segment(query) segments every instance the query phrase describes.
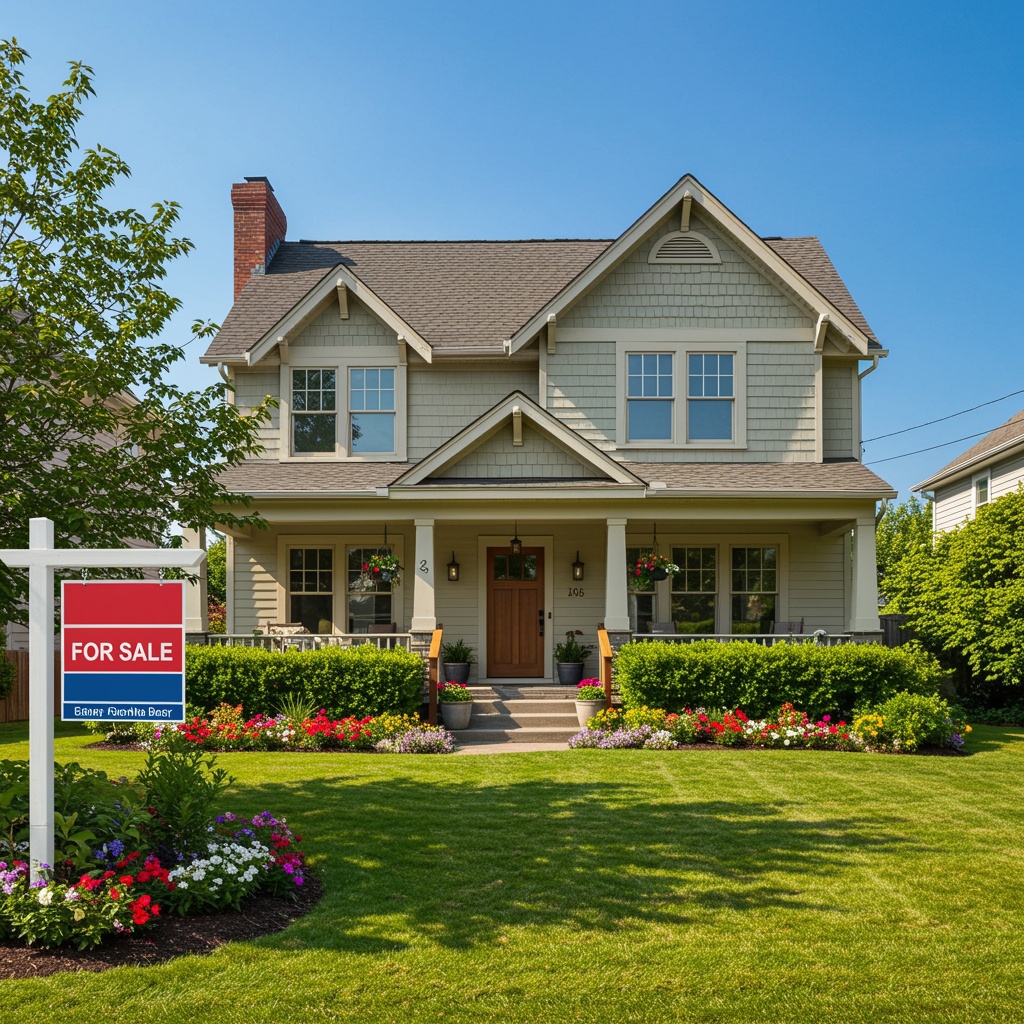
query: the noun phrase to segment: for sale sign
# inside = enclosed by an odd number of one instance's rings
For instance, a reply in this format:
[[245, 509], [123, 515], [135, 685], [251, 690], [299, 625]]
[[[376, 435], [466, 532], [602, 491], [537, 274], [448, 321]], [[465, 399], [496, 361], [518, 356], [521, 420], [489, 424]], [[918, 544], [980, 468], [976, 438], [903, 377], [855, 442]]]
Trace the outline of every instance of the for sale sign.
[[183, 721], [184, 715], [185, 582], [63, 581], [62, 586], [62, 720]]

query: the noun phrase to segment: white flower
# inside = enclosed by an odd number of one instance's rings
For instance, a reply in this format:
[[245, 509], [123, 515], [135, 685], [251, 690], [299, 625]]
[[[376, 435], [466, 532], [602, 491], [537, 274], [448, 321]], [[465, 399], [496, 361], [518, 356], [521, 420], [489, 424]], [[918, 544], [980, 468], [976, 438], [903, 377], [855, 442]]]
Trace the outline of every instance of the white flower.
[[791, 741], [788, 738], [784, 740], [784, 745], [789, 746]]
[[37, 898], [39, 903], [44, 906], [48, 906], [52, 903], [53, 897], [53, 893], [49, 887], [47, 887], [40, 890]]
[[181, 889], [188, 889], [188, 883], [185, 881], [179, 881], [176, 886]]

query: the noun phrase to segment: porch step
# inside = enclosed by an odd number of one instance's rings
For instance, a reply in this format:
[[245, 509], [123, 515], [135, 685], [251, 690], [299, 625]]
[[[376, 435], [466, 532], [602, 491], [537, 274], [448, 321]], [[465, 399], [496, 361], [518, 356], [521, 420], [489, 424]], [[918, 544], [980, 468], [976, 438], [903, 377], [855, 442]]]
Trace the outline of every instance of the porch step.
[[556, 691], [550, 696], [539, 696], [532, 687], [528, 698], [521, 698], [511, 695], [506, 687], [496, 688], [507, 692], [489, 694], [486, 687], [474, 687], [474, 705], [470, 727], [453, 733], [457, 744], [474, 744], [519, 742], [528, 743], [550, 743], [565, 742], [579, 731], [574, 699], [566, 699], [564, 691]]

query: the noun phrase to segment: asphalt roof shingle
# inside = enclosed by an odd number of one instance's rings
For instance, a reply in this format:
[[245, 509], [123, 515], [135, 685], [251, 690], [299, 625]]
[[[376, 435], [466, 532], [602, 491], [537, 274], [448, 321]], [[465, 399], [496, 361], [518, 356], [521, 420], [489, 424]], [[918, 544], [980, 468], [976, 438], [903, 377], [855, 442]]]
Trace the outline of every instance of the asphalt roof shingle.
[[[203, 358], [208, 363], [241, 357], [335, 267], [343, 264], [438, 351], [454, 351], [471, 346], [491, 346], [498, 355], [502, 344], [536, 312], [584, 270], [611, 244], [611, 240], [527, 240], [519, 241], [421, 241], [283, 242], [264, 275], [254, 275], [246, 284]], [[765, 239], [767, 244], [866, 334], [875, 349], [881, 347], [817, 237]]]
[[[895, 491], [883, 480], [862, 464], [852, 461], [825, 463], [627, 463], [623, 464], [646, 482], [661, 481], [670, 489], [750, 495], [780, 495], [797, 492], [861, 494], [865, 497], [895, 497]], [[266, 459], [252, 459], [223, 471], [219, 477], [229, 491], [245, 493], [278, 492], [285, 498], [290, 493], [366, 490], [387, 486], [412, 467], [412, 463], [380, 462], [334, 462], [330, 461], [288, 462]], [[619, 486], [599, 481], [572, 480], [572, 485]], [[499, 482], [511, 487], [522, 486], [522, 481], [507, 479]]]
[[957, 475], [959, 471], [981, 460], [989, 453], [1012, 444], [1016, 441], [1024, 441], [1024, 410], [1021, 410], [1003, 424], [992, 431], [924, 482], [915, 486], [914, 490], [933, 487], [947, 478]]

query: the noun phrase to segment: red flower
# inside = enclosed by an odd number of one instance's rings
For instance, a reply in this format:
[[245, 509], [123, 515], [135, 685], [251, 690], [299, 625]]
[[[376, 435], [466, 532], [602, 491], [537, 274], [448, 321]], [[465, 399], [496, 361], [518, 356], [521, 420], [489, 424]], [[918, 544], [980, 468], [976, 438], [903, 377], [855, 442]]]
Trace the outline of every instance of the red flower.
[[110, 895], [112, 899], [120, 899], [120, 894], [118, 890], [112, 888], [110, 891]]
[[133, 876], [127, 874], [120, 877], [119, 880], [124, 886], [129, 886], [133, 884], [134, 880]]

